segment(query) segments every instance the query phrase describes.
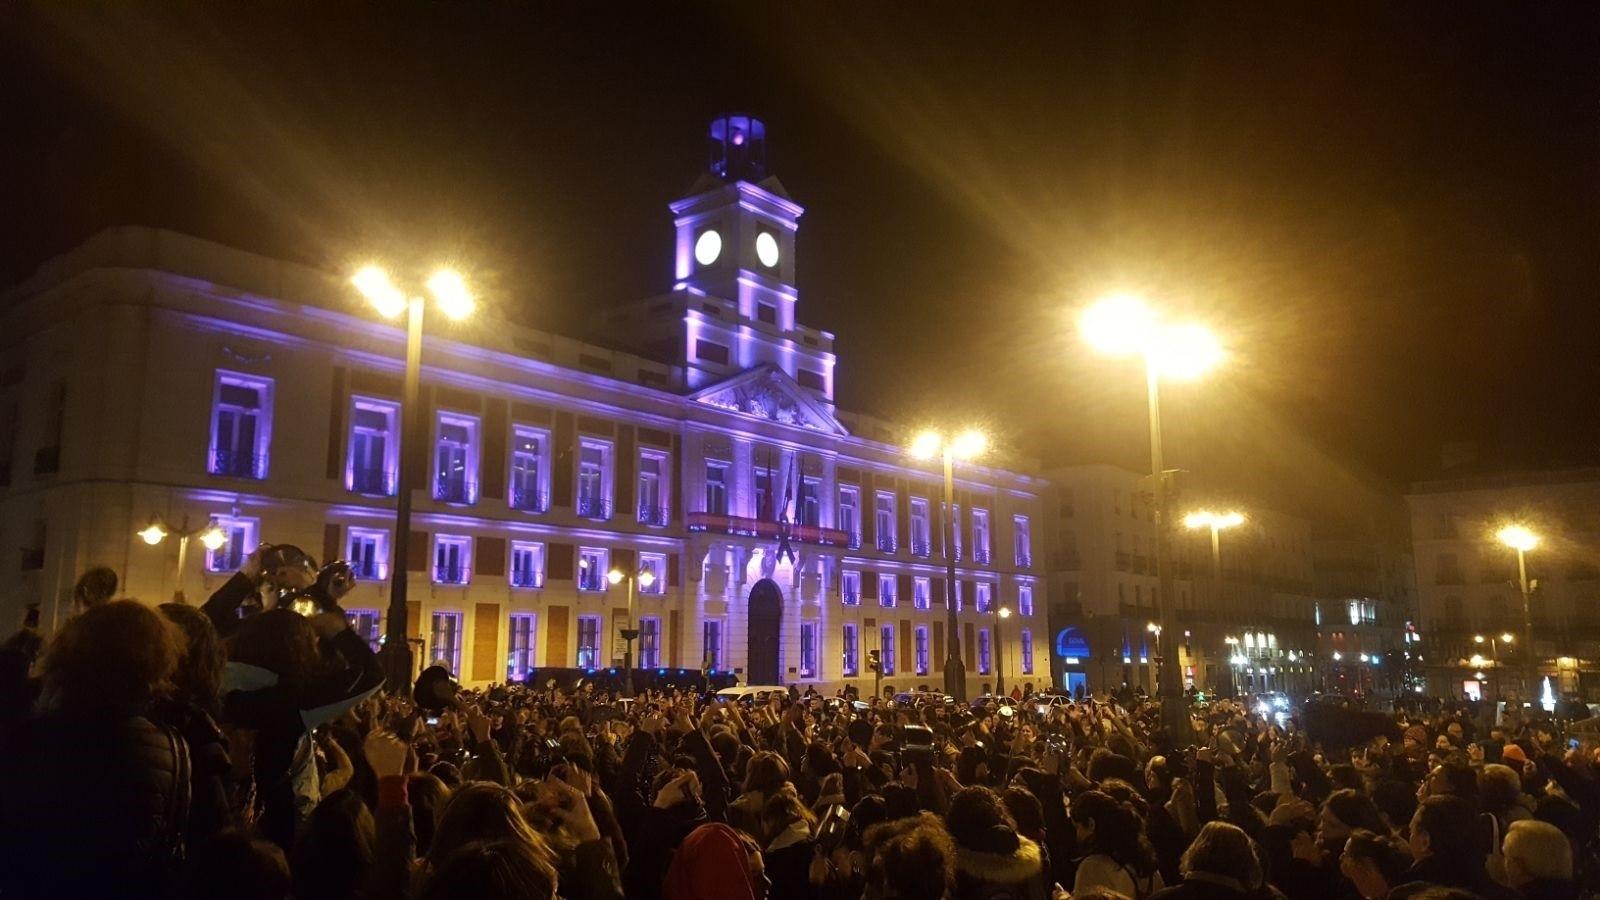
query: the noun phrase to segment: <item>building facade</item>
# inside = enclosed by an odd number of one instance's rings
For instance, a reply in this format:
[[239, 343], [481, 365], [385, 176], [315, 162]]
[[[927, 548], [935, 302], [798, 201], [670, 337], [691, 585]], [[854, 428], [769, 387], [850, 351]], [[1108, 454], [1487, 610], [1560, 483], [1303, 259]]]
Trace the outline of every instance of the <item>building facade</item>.
[[[124, 593], [156, 603], [180, 591], [194, 603], [216, 589], [260, 541], [299, 544], [321, 559], [349, 559], [362, 581], [344, 602], [358, 628], [376, 642], [384, 632], [390, 578], [409, 579], [408, 627], [421, 663], [442, 662], [469, 684], [517, 680], [534, 667], [617, 665], [622, 627], [638, 624], [637, 665], [731, 670], [748, 682], [874, 687], [868, 658], [878, 651], [884, 688], [940, 684], [947, 645], [944, 602], [947, 553], [958, 556], [959, 639], [973, 693], [992, 683], [1000, 666], [1011, 683], [1048, 680], [1042, 588], [1032, 556], [1044, 482], [1021, 466], [963, 465], [958, 470], [955, 547], [943, 547], [942, 472], [906, 456], [902, 430], [836, 409], [834, 335], [799, 324], [794, 239], [803, 210], [765, 170], [765, 128], [758, 119], [724, 116], [711, 126], [712, 163], [684, 199], [672, 204], [674, 284], [666, 294], [617, 308], [604, 318], [606, 334], [625, 336], [625, 351], [492, 320], [452, 325], [432, 316], [424, 343], [414, 518], [410, 534], [395, 535], [404, 334], [361, 303], [346, 278], [158, 230], [127, 228], [101, 233], [0, 298], [0, 544], [18, 564], [0, 567], [0, 616], [20, 621], [27, 604], [39, 603], [46, 629], [63, 622], [74, 577], [89, 565], [108, 564], [123, 577]], [[172, 530], [218, 524], [227, 540], [215, 551], [192, 544], [181, 572], [175, 538], [150, 547], [134, 535], [156, 516]], [[409, 572], [388, 571], [397, 540], [408, 541]], [[611, 570], [642, 576], [634, 595], [605, 577]], [[1015, 613], [997, 634], [1001, 606]]]
[[1584, 468], [1545, 471], [1496, 473], [1413, 484], [1406, 499], [1410, 508], [1421, 635], [1429, 693], [1435, 696], [1519, 696], [1528, 657], [1522, 587], [1516, 550], [1498, 541], [1496, 531], [1506, 524], [1521, 524], [1538, 536], [1539, 544], [1525, 554], [1533, 635], [1534, 696], [1541, 695], [1545, 678], [1559, 694], [1577, 694], [1587, 700], [1600, 699], [1600, 469]]

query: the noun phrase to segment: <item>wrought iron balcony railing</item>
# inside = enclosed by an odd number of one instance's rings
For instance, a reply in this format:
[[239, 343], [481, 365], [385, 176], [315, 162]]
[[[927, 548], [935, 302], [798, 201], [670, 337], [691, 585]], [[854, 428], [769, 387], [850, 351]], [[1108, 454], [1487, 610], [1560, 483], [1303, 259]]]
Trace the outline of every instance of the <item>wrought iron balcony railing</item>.
[[470, 579], [470, 570], [464, 566], [456, 565], [435, 565], [433, 569], [434, 581], [441, 584], [467, 584]]
[[578, 517], [600, 521], [608, 521], [611, 517], [611, 506], [610, 502], [600, 497], [586, 497], [580, 496], [575, 505], [575, 511]]
[[208, 462], [208, 470], [209, 474], [238, 478], [261, 479], [265, 477], [266, 463], [266, 456], [257, 454], [226, 450], [211, 450]]
[[513, 485], [510, 498], [510, 507], [521, 512], [542, 513], [548, 511], [549, 498], [548, 493]]
[[664, 506], [658, 506], [640, 505], [637, 512], [637, 521], [648, 526], [659, 527], [665, 527], [670, 519], [669, 509]]
[[396, 486], [395, 474], [384, 468], [353, 468], [351, 472], [350, 490], [354, 493], [370, 496], [391, 496], [395, 494]]
[[476, 484], [461, 477], [453, 475], [442, 475], [436, 479], [433, 495], [434, 499], [447, 503], [462, 504], [470, 504], [476, 501]]

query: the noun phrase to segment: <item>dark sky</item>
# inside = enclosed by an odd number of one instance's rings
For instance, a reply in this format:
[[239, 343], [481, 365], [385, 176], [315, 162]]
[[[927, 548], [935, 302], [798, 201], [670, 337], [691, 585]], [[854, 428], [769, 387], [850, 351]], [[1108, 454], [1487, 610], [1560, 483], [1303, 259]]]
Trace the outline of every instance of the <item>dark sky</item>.
[[703, 127], [714, 112], [743, 109], [768, 119], [773, 169], [807, 210], [799, 240], [801, 319], [839, 335], [841, 405], [904, 420], [981, 417], [1011, 445], [1041, 456], [1145, 464], [1140, 373], [1091, 355], [1072, 331], [1074, 310], [1110, 290], [1140, 290], [1173, 315], [1212, 323], [1232, 351], [1228, 367], [1166, 394], [1172, 463], [1236, 476], [1245, 491], [1395, 484], [1434, 472], [1441, 442], [1467, 440], [1533, 463], [1595, 457], [1600, 366], [1600, 13], [1577, 4], [1296, 4], [792, 3], [597, 4], [421, 3], [98, 5], [33, 2], [0, 9], [0, 279], [10, 282], [106, 225], [152, 224], [339, 270], [370, 256], [423, 266], [454, 258], [502, 313], [552, 330], [583, 332], [595, 307], [662, 291], [670, 280], [670, 201], [686, 188], [704, 161]]

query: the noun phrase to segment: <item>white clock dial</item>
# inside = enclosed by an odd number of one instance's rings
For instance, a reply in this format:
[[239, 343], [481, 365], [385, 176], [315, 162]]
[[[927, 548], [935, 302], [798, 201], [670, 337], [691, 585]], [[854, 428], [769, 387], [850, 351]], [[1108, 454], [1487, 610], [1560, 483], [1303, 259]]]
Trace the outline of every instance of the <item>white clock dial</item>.
[[705, 266], [711, 265], [719, 258], [722, 248], [722, 240], [720, 234], [715, 230], [707, 230], [702, 232], [696, 241], [694, 249], [695, 258], [700, 265]]
[[755, 246], [758, 259], [762, 265], [771, 268], [778, 264], [780, 256], [779, 245], [774, 235], [769, 232], [762, 232], [757, 235]]

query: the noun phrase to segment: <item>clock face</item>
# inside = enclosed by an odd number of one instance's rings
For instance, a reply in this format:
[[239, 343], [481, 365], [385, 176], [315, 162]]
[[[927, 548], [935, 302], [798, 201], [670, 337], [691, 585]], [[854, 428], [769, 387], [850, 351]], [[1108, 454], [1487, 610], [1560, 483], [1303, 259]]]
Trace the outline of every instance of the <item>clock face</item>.
[[695, 258], [700, 265], [707, 266], [712, 264], [719, 258], [722, 248], [722, 240], [719, 233], [713, 229], [708, 229], [700, 234], [696, 241], [694, 249]]
[[777, 266], [780, 257], [779, 246], [775, 236], [769, 232], [760, 232], [756, 238], [755, 246], [758, 259], [762, 265], [771, 268]]

